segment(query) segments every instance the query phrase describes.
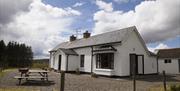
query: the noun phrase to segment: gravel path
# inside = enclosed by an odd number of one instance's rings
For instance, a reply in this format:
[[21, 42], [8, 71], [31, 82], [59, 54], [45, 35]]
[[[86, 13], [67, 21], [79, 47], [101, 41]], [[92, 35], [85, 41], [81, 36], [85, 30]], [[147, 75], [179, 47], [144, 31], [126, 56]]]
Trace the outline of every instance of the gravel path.
[[[67, 74], [66, 73], [65, 80], [65, 91], [132, 91], [133, 85], [132, 80], [129, 78], [109, 78], [105, 77], [93, 78], [89, 75], [81, 74], [83, 75]], [[16, 75], [19, 75], [17, 70], [13, 70], [15, 71], [7, 72], [7, 74], [2, 78], [0, 78], [0, 88], [19, 88], [19, 87], [36, 90], [41, 91], [58, 91], [60, 88], [60, 73], [52, 72], [49, 73], [49, 82], [47, 82], [45, 83], [39, 80], [29, 81], [30, 82], [23, 81], [21, 86], [18, 86], [18, 80], [12, 78]], [[156, 86], [162, 85], [162, 76], [160, 75], [148, 75], [144, 76], [138, 76], [137, 85], [137, 91], [147, 91], [149, 87]], [[180, 85], [180, 75], [175, 75], [173, 76], [167, 76], [167, 79], [168, 83], [166, 84], [174, 84], [179, 83]]]

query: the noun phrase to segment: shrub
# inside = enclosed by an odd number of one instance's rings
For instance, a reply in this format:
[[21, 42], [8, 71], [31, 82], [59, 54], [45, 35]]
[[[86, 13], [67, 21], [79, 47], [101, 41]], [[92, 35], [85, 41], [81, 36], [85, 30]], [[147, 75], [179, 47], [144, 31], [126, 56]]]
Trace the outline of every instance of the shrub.
[[98, 75], [96, 73], [92, 73], [91, 76], [91, 77], [98, 78]]
[[171, 85], [170, 87], [170, 91], [180, 91], [180, 85]]
[[75, 71], [76, 74], [79, 75], [80, 75], [80, 71], [78, 67]]

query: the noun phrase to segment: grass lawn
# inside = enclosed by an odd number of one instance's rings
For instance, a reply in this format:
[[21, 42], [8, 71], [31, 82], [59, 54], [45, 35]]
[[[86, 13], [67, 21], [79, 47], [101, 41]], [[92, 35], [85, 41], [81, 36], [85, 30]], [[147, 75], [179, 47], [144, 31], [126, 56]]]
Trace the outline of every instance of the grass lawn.
[[[43, 90], [37, 89], [29, 89], [21, 87], [16, 87], [18, 88], [0, 88], [0, 91], [41, 91]], [[59, 91], [54, 89], [53, 89], [53, 91]]]
[[[180, 84], [173, 84], [171, 85], [167, 85], [167, 91], [180, 91]], [[163, 85], [158, 85], [160, 86], [152, 87], [151, 87], [149, 91], [164, 91], [164, 89]], [[172, 87], [175, 86], [175, 88]]]
[[23, 88], [0, 88], [0, 91], [41, 91], [39, 90], [30, 90]]
[[11, 72], [17, 69], [13, 68], [10, 68], [8, 69], [7, 69], [0, 71], [0, 78], [1, 78], [7, 74], [9, 72]]
[[0, 79], [8, 72], [1, 71], [3, 72], [0, 72]]
[[22, 88], [0, 88], [0, 91], [41, 91], [39, 90], [35, 90], [37, 89], [32, 90], [26, 89], [28, 88], [24, 88], [20, 87]]

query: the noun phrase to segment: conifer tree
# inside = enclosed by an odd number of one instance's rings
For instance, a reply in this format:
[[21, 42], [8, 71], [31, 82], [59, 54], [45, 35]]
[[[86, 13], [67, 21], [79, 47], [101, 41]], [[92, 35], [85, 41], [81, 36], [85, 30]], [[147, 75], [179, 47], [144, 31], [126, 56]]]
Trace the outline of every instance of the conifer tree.
[[5, 52], [6, 50], [6, 46], [3, 40], [1, 40], [0, 43], [0, 67], [2, 68], [6, 66], [7, 65]]
[[[20, 44], [16, 42], [12, 41], [10, 41], [6, 47], [5, 43], [4, 45], [2, 41], [0, 41], [0, 50], [4, 50], [4, 54], [3, 52], [2, 54], [3, 51], [1, 51], [0, 55], [0, 59], [6, 59], [1, 57], [6, 57], [7, 62], [6, 60], [6, 62], [0, 60], [0, 62], [3, 62], [0, 64], [8, 64], [9, 67], [28, 67], [32, 65], [33, 55], [33, 54], [32, 50], [30, 46], [26, 46], [25, 44]], [[3, 54], [4, 56], [1, 55]]]

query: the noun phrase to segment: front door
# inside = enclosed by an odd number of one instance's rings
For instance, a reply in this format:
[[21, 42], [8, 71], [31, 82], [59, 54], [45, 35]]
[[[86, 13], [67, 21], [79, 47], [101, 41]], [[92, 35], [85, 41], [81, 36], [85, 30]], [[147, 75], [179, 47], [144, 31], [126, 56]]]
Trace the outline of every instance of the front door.
[[137, 61], [137, 55], [135, 54], [130, 54], [130, 76], [132, 76], [134, 72], [137, 74], [138, 74], [138, 70]]
[[61, 55], [59, 55], [59, 61], [58, 70], [61, 70]]
[[130, 54], [130, 77], [131, 75], [132, 77], [134, 70], [136, 74], [144, 74], [144, 55]]

